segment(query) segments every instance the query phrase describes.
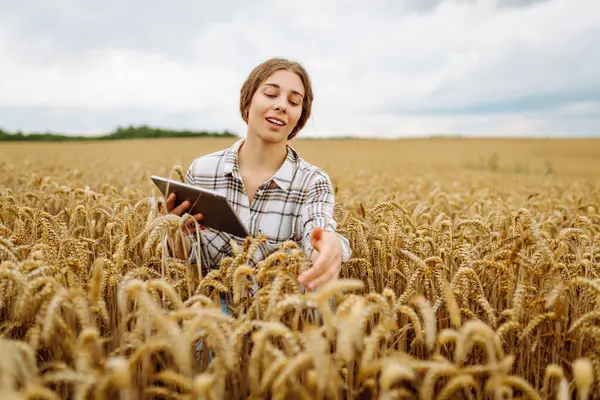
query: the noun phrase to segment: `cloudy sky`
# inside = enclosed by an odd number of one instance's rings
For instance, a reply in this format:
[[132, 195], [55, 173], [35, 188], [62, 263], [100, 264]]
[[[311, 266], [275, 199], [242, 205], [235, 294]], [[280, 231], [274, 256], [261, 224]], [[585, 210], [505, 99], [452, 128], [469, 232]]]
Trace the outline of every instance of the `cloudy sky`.
[[238, 112], [240, 86], [255, 65], [275, 55], [300, 61], [311, 74], [315, 93], [313, 116], [301, 134], [307, 136], [357, 135], [386, 137], [446, 134], [526, 136], [600, 136], [600, 1], [596, 0], [254, 0], [250, 1], [148, 0], [1, 0], [0, 5], [0, 127], [6, 130], [47, 131], [87, 134], [110, 132], [120, 125], [147, 124], [160, 127], [234, 131], [244, 136], [246, 128]]

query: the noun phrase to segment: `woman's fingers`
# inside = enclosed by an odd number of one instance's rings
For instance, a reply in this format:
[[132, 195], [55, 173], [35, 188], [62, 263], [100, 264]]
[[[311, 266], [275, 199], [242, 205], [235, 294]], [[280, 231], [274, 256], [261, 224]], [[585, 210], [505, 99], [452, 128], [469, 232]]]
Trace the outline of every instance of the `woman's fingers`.
[[310, 283], [315, 279], [323, 274], [326, 270], [326, 266], [319, 258], [318, 262], [315, 262], [312, 267], [302, 273], [297, 279], [299, 283], [307, 285], [310, 289]]
[[184, 201], [178, 206], [172, 210], [171, 214], [175, 214], [179, 216], [181, 216], [190, 206], [191, 205], [189, 201]]
[[[176, 207], [175, 206], [176, 197], [175, 193], [170, 193], [166, 200], [166, 206], [168, 214], [174, 214], [180, 216], [190, 207], [191, 203], [186, 200]], [[199, 222], [203, 220], [203, 214], [197, 213], [186, 223], [186, 227], [191, 233], [196, 232], [196, 225], [195, 221]], [[200, 229], [203, 230], [208, 229], [204, 226], [200, 225]]]
[[319, 255], [313, 263], [313, 266], [301, 274], [298, 278], [298, 283], [304, 283], [310, 289], [317, 287], [339, 275], [341, 264], [341, 251], [335, 234], [323, 230], [319, 228], [315, 228], [311, 233], [311, 241], [314, 249], [318, 251]]
[[164, 216], [165, 215], [171, 213], [172, 209], [174, 205], [175, 195], [174, 193], [171, 193], [166, 199], [164, 207], [159, 207], [159, 211], [160, 215]]
[[170, 214], [175, 214], [180, 216], [190, 207], [191, 203], [187, 200], [183, 202], [176, 207], [175, 208], [176, 194], [174, 193], [170, 193], [166, 200], [166, 204], [167, 212]]
[[322, 274], [319, 276], [314, 278], [307, 286], [310, 290], [311, 289], [318, 287], [327, 282], [333, 279], [337, 276], [338, 272], [337, 268], [333, 267], [331, 267]]
[[186, 226], [189, 231], [193, 233], [196, 232], [196, 223], [197, 221], [200, 226], [201, 231], [206, 229], [206, 227], [201, 225], [200, 222], [203, 218], [203, 214], [199, 213], [194, 215], [192, 219], [191, 219], [187, 222]]
[[302, 273], [298, 278], [299, 283], [303, 283], [310, 289], [316, 286], [315, 283], [322, 275], [327, 275], [329, 271], [333, 268], [334, 264], [335, 255], [333, 254], [326, 247], [323, 252], [319, 253], [319, 257], [315, 260], [312, 267]]
[[174, 203], [176, 199], [176, 197], [175, 193], [170, 193], [166, 200], [166, 205], [167, 213], [171, 213], [174, 207]]

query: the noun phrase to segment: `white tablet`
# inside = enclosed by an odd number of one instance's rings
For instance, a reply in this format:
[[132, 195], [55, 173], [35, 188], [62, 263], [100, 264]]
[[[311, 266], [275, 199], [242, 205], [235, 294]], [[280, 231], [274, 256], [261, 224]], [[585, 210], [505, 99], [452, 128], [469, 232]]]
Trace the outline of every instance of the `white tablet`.
[[153, 175], [151, 179], [167, 199], [169, 194], [174, 192], [176, 195], [175, 207], [187, 200], [191, 205], [186, 212], [192, 215], [199, 213], [203, 214], [203, 219], [199, 224], [213, 229], [225, 232], [238, 237], [243, 238], [249, 235], [248, 231], [231, 206], [226, 197], [218, 193], [208, 189]]

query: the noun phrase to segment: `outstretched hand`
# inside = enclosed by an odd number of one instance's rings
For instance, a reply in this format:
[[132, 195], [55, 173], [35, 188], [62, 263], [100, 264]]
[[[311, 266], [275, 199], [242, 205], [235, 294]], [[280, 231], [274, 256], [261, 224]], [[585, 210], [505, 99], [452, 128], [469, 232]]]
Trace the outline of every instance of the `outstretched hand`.
[[317, 255], [314, 258], [313, 266], [301, 274], [298, 278], [298, 283], [304, 283], [310, 290], [338, 277], [341, 270], [341, 259], [342, 253], [340, 241], [335, 233], [323, 230], [317, 227], [313, 229], [310, 235], [311, 243]]

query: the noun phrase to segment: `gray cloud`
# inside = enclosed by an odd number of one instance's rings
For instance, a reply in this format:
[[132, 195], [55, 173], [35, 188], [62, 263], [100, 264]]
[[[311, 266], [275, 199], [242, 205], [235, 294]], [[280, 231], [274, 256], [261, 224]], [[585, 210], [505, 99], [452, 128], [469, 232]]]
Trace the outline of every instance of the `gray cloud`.
[[[213, 131], [223, 131], [228, 128], [219, 121], [223, 119], [222, 110], [218, 109], [209, 109], [198, 112], [194, 112], [183, 110], [165, 110], [150, 108], [131, 107], [127, 108], [113, 108], [98, 110], [82, 107], [65, 107], [27, 106], [25, 107], [0, 107], [0, 119], [5, 125], [4, 127], [27, 127], [27, 132], [57, 132], [51, 127], [69, 126], [69, 133], [84, 135], [92, 135], [100, 133], [109, 133], [115, 130], [117, 126], [146, 125], [177, 129], [199, 129]], [[239, 130], [239, 126], [231, 125], [230, 130]]]
[[551, 0], [498, 0], [498, 6], [501, 7], [525, 7], [533, 5], [539, 3], [545, 2]]
[[[3, 21], [8, 23], [20, 40], [13, 43], [11, 50], [24, 60], [42, 63], [80, 57], [88, 52], [115, 49], [162, 53], [173, 59], [185, 58], [198, 32], [208, 25], [227, 21], [231, 16], [224, 2], [215, 2], [208, 8], [200, 2], [173, 0], [168, 2], [154, 1], [128, 1], [108, 0], [100, 2], [69, 0], [58, 2], [49, 2], [41, 0], [27, 0], [20, 2], [3, 2], [0, 11]], [[27, 47], [22, 46], [23, 41], [27, 43]]]
[[436, 7], [445, 0], [409, 0], [402, 3], [403, 8], [407, 10], [414, 11], [430, 11], [436, 8]]
[[[252, 67], [270, 56], [283, 56], [301, 61], [310, 71], [315, 87], [315, 109], [306, 134], [346, 134], [350, 131], [371, 135], [411, 134], [440, 131], [491, 131], [502, 133], [521, 130], [534, 134], [556, 132], [600, 131], [597, 118], [593, 115], [600, 92], [600, 54], [595, 50], [600, 36], [600, 7], [595, 0], [582, 0], [576, 4], [568, 0], [374, 0], [369, 3], [356, 0], [308, 1], [291, 3], [263, 0], [252, 2], [230, 1], [211, 3], [174, 0], [169, 3], [156, 0], [121, 2], [23, 0], [19, 2], [0, 2], [0, 126], [8, 129], [86, 131], [109, 131], [119, 124], [142, 123], [201, 129], [233, 129], [243, 133], [245, 127], [237, 112], [238, 89]], [[560, 120], [555, 116], [567, 112], [571, 121]]]

